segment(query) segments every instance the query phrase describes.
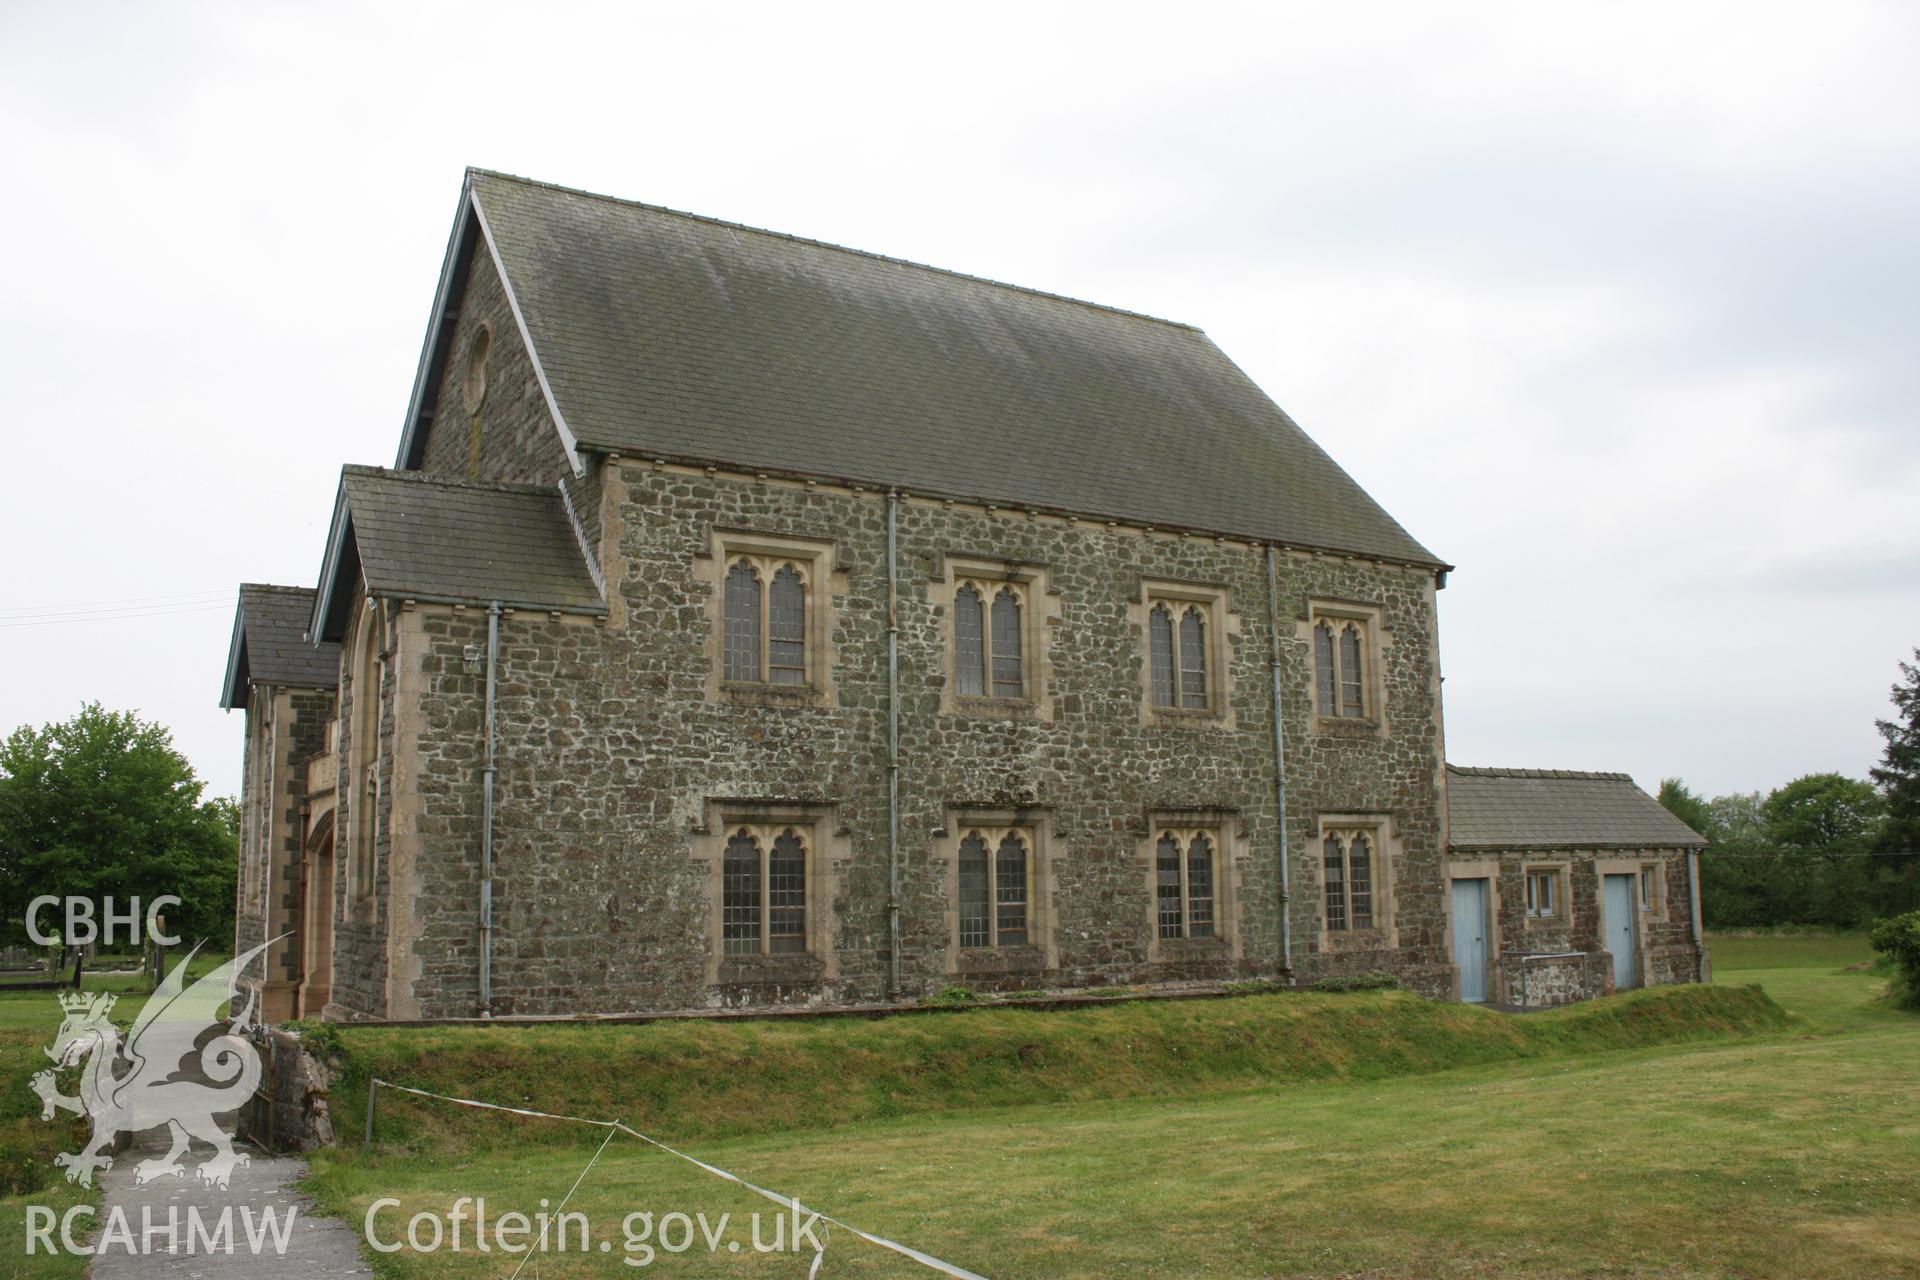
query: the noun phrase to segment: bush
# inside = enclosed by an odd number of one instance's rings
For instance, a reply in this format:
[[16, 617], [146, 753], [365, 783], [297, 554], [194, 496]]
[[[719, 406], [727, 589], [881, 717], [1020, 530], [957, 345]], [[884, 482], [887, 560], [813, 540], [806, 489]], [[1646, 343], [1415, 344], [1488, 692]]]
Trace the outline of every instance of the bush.
[[1906, 1007], [1920, 1009], [1920, 909], [1879, 922], [1870, 933], [1871, 945], [1890, 959], [1895, 967], [1894, 990], [1896, 1002]]

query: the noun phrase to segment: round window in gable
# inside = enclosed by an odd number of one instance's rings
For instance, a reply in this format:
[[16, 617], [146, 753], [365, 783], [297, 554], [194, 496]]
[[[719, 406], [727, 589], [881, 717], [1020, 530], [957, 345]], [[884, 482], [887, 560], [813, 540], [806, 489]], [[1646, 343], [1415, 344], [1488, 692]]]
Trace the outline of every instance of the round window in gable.
[[462, 383], [462, 396], [467, 412], [477, 411], [484, 399], [487, 387], [487, 363], [491, 345], [491, 331], [483, 324], [472, 335], [467, 345]]

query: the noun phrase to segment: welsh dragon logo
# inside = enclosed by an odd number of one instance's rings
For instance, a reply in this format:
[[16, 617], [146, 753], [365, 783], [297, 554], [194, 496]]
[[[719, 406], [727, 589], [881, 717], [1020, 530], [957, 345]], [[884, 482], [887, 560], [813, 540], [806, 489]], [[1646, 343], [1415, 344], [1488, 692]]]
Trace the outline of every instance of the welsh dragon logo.
[[[187, 1173], [180, 1161], [194, 1138], [216, 1149], [195, 1171], [200, 1181], [225, 1190], [234, 1169], [249, 1163], [214, 1117], [233, 1113], [253, 1094], [261, 1075], [258, 1052], [244, 1035], [253, 1025], [254, 1006], [251, 996], [224, 1033], [210, 1035], [223, 1022], [222, 1011], [235, 996], [234, 980], [271, 942], [244, 953], [188, 986], [185, 973], [200, 944], [173, 968], [137, 1016], [124, 1039], [108, 1017], [118, 997], [103, 993], [72, 993], [59, 996], [64, 1018], [52, 1045], [44, 1051], [57, 1066], [34, 1075], [30, 1085], [43, 1102], [42, 1120], [50, 1120], [61, 1110], [91, 1117], [91, 1133], [79, 1152], [56, 1155], [70, 1182], [90, 1187], [94, 1171], [112, 1167], [112, 1149], [120, 1135], [168, 1127], [172, 1146], [162, 1157], [142, 1160], [136, 1168], [135, 1184]], [[60, 1094], [55, 1072], [83, 1062], [77, 1097]]]

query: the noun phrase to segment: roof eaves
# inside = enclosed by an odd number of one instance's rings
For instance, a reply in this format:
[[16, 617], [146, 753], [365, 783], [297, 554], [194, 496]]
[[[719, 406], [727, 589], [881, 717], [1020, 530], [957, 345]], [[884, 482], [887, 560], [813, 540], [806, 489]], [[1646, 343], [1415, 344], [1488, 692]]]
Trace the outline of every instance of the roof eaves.
[[244, 601], [237, 596], [235, 615], [220, 704], [223, 710], [232, 710], [243, 703], [247, 669], [244, 621]]
[[437, 409], [436, 396], [464, 289], [466, 276], [459, 267], [469, 259], [475, 228], [469, 179], [463, 185], [434, 297], [427, 334], [422, 346], [395, 464], [401, 470], [419, 466], [426, 442], [428, 426]]
[[921, 483], [910, 485], [821, 471], [800, 470], [767, 465], [745, 465], [719, 456], [632, 449], [586, 438], [577, 443], [581, 453], [604, 456], [641, 458], [661, 464], [723, 470], [796, 481], [829, 483], [855, 490], [880, 493], [897, 492], [902, 498], [915, 497], [1042, 514], [1062, 519], [1095, 521], [1128, 528], [1193, 535], [1306, 552], [1416, 568], [1444, 575], [1453, 572], [1457, 566], [1435, 558], [1419, 559], [1310, 543], [1236, 530], [1145, 521], [1108, 512], [1067, 509], [994, 495], [940, 489]]
[[307, 630], [307, 639], [316, 645], [328, 640], [338, 640], [344, 629], [347, 601], [341, 593], [351, 593], [353, 585], [352, 562], [357, 564], [357, 547], [353, 546], [351, 516], [347, 505], [345, 472], [343, 468], [315, 595], [312, 615]]

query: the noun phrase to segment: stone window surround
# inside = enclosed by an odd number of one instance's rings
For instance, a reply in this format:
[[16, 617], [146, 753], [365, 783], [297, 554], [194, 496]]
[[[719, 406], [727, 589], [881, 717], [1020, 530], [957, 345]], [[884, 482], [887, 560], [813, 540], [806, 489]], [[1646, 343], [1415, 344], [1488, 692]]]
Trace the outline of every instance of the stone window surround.
[[[1238, 811], [1217, 809], [1153, 809], [1146, 814], [1145, 835], [1139, 846], [1146, 906], [1144, 925], [1148, 942], [1148, 963], [1157, 964], [1225, 954], [1236, 961], [1243, 956], [1244, 941], [1239, 924], [1238, 904], [1243, 885], [1243, 856], [1250, 836]], [[1169, 830], [1179, 835], [1206, 834], [1214, 843], [1214, 938], [1160, 939], [1158, 925], [1157, 842]], [[1187, 846], [1183, 839], [1183, 859]]]
[[1643, 863], [1641, 875], [1641, 914], [1645, 923], [1666, 923], [1668, 919], [1667, 865], [1664, 860], [1653, 860]]
[[[933, 833], [935, 865], [940, 866], [946, 901], [947, 973], [954, 978], [968, 977], [969, 959], [1021, 973], [1056, 969], [1059, 963], [1056, 931], [1055, 882], [1052, 848], [1059, 835], [1050, 810], [1014, 809], [949, 804], [942, 826]], [[988, 855], [997, 847], [997, 837], [1011, 830], [1023, 835], [1028, 841], [1028, 945], [964, 949], [960, 945], [959, 845], [971, 832], [996, 833]]]
[[[850, 832], [839, 822], [837, 806], [828, 803], [766, 799], [713, 798], [706, 802], [703, 825], [694, 829], [693, 850], [696, 863], [701, 864], [705, 901], [706, 981], [710, 986], [722, 983], [722, 969], [756, 968], [776, 972], [797, 967], [828, 981], [838, 974], [835, 907], [841, 868], [852, 859]], [[725, 955], [723, 928], [723, 863], [728, 837], [741, 827], [793, 827], [806, 845], [806, 950], [802, 952], [753, 955]]]
[[[1240, 635], [1242, 618], [1233, 609], [1230, 592], [1223, 586], [1210, 583], [1141, 577], [1138, 597], [1128, 607], [1140, 644], [1141, 700], [1143, 724], [1236, 728], [1230, 674], [1233, 637]], [[1152, 645], [1150, 623], [1153, 608], [1164, 603], [1173, 614], [1176, 631], [1186, 606], [1200, 605], [1208, 631], [1207, 649], [1208, 707], [1200, 708], [1155, 706], [1152, 695]], [[1176, 688], [1180, 673], [1175, 670]]]
[[[1053, 719], [1052, 686], [1053, 671], [1049, 655], [1049, 630], [1060, 621], [1061, 611], [1048, 566], [993, 557], [943, 553], [937, 557], [930, 590], [931, 601], [940, 619], [941, 715]], [[959, 696], [956, 665], [955, 600], [962, 585], [970, 581], [980, 586], [1014, 584], [1022, 590], [1022, 675], [1025, 688], [1022, 698]], [[992, 594], [982, 600], [986, 631], [990, 638]]]
[[[1329, 812], [1318, 814], [1311, 843], [1312, 882], [1316, 893], [1313, 932], [1314, 947], [1322, 954], [1398, 948], [1399, 942], [1396, 908], [1397, 870], [1404, 855], [1403, 843], [1392, 815], [1383, 813]], [[1369, 835], [1374, 849], [1373, 887], [1373, 926], [1364, 929], [1328, 930], [1326, 919], [1326, 884], [1323, 851], [1325, 838], [1332, 833], [1350, 834], [1363, 832]]]
[[[708, 587], [706, 646], [708, 661], [708, 700], [746, 704], [833, 706], [837, 704], [836, 656], [833, 644], [833, 597], [847, 594], [846, 572], [838, 564], [838, 544], [832, 539], [714, 526], [707, 549], [695, 557], [694, 578]], [[806, 614], [805, 647], [806, 682], [797, 684], [736, 681], [725, 679], [725, 579], [733, 563], [742, 557], [762, 563], [792, 561], [802, 576]], [[763, 607], [762, 648], [766, 645], [765, 600], [772, 583], [763, 571], [761, 585]]]
[[[1388, 732], [1384, 679], [1387, 652], [1394, 639], [1385, 624], [1385, 610], [1379, 603], [1318, 596], [1306, 597], [1297, 625], [1297, 634], [1306, 647], [1308, 675], [1307, 701], [1310, 732], [1385, 737]], [[1314, 629], [1323, 620], [1334, 627], [1336, 649], [1342, 623], [1355, 622], [1361, 624], [1364, 671], [1362, 697], [1364, 715], [1358, 718], [1339, 715], [1324, 715], [1319, 711], [1318, 690], [1319, 669]]]
[[[1571, 862], [1564, 860], [1527, 860], [1522, 863], [1522, 906], [1526, 927], [1531, 928], [1566, 928], [1572, 923], [1571, 874]], [[1550, 915], [1535, 915], [1526, 909], [1527, 877], [1535, 874], [1551, 874], [1554, 878], [1554, 910]]]
[[[348, 814], [348, 855], [344, 882], [346, 903], [341, 919], [367, 923], [373, 920], [378, 876], [378, 816], [382, 790], [383, 738], [386, 727], [383, 703], [388, 655], [380, 619], [385, 610], [380, 599], [363, 592], [356, 601], [354, 637], [348, 651], [353, 706], [346, 794], [351, 797]], [[374, 695], [374, 732], [371, 742], [363, 735], [363, 684], [370, 677]]]

